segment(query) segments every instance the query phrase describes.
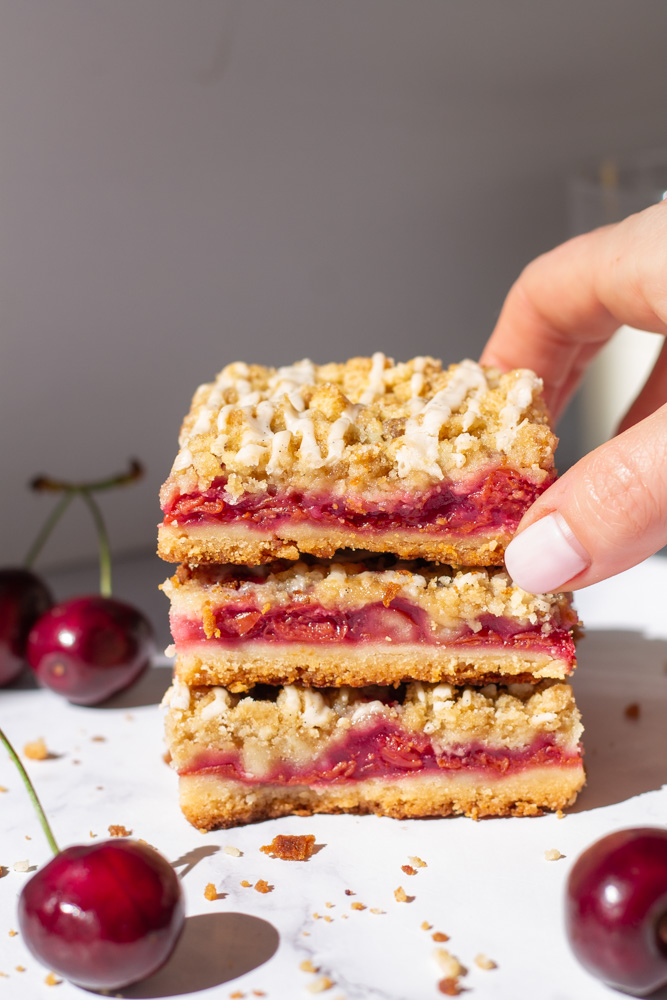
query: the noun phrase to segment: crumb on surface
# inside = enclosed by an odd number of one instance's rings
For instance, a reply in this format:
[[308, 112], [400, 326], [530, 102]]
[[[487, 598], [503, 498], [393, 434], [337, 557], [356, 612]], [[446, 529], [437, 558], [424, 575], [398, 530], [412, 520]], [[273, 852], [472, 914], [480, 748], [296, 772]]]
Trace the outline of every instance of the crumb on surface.
[[0, 865], [0, 878], [1, 878], [7, 875], [9, 870], [6, 866]]
[[325, 903], [325, 907], [328, 908], [332, 908], [336, 905], [332, 902], [328, 901], [326, 902]]
[[350, 896], [355, 895], [355, 892], [350, 889], [344, 889], [345, 895]]
[[410, 865], [401, 865], [401, 870], [407, 875], [412, 876], [417, 874], [416, 869]]
[[39, 738], [36, 740], [30, 741], [24, 745], [23, 752], [24, 756], [31, 760], [45, 760], [50, 758], [53, 756], [47, 748], [43, 738]]
[[260, 847], [261, 851], [269, 856], [283, 860], [293, 860], [304, 861], [309, 859], [313, 854], [315, 843], [315, 835], [279, 835], [275, 836], [270, 844]]
[[127, 829], [124, 825], [120, 824], [112, 824], [108, 826], [108, 831], [111, 837], [128, 837], [132, 835], [132, 831]]
[[450, 936], [442, 932], [437, 931], [432, 934], [432, 940], [435, 942], [442, 943], [448, 941], [450, 938]]
[[240, 1000], [244, 997], [244, 993], [238, 990], [233, 992], [230, 995], [230, 1000]]
[[49, 972], [46, 976], [44, 980], [45, 984], [49, 986], [54, 986], [59, 985], [62, 981], [62, 979], [58, 978], [53, 972]]
[[394, 890], [394, 896], [397, 902], [410, 902], [414, 900], [415, 896], [408, 896], [402, 886], [400, 886]]
[[8, 933], [8, 934], [10, 937], [14, 937], [18, 935], [18, 933], [15, 929], [11, 928]]
[[497, 963], [485, 955], [481, 953], [475, 957], [474, 962], [477, 967], [484, 970], [492, 970], [497, 968]]
[[313, 973], [317, 973], [319, 970], [312, 962], [309, 958], [301, 962], [299, 966], [300, 970], [304, 972]]
[[267, 881], [263, 879], [259, 879], [254, 885], [254, 889], [259, 893], [266, 894], [273, 891], [274, 886], [270, 885]]
[[626, 705], [624, 712], [625, 717], [630, 720], [635, 720], [639, 719], [641, 711], [640, 706], [637, 702]]
[[5, 786], [0, 785], [0, 793], [4, 793], [8, 792], [8, 788]]
[[565, 857], [558, 849], [549, 849], [544, 851], [544, 856], [545, 860], [550, 861], [554, 861], [559, 860]]
[[241, 857], [244, 853], [239, 849], [232, 845], [227, 845], [223, 848], [223, 852], [228, 855], [234, 857]]
[[262, 997], [266, 995], [264, 991], [255, 989], [253, 989], [251, 993], [255, 996]]
[[13, 863], [12, 868], [15, 872], [19, 872], [24, 873], [29, 871], [31, 866], [29, 860], [21, 860]]
[[318, 993], [326, 991], [333, 987], [334, 983], [328, 976], [322, 976], [309, 984], [306, 988], [311, 993]]
[[210, 882], [206, 886], [204, 890], [204, 896], [207, 900], [212, 901], [217, 899], [217, 892], [216, 888], [214, 884]]
[[244, 879], [239, 884], [243, 887], [251, 887], [252, 884], [248, 881]]
[[366, 907], [363, 903], [356, 901], [351, 903], [351, 909], [361, 911], [366, 909]]
[[433, 953], [434, 958], [443, 974], [447, 978], [455, 979], [466, 974], [467, 970], [460, 962], [457, 957], [444, 948], [436, 948]]
[[566, 815], [562, 809], [558, 809], [556, 812], [556, 816], [558, 820], [564, 819]]
[[21, 965], [17, 965], [14, 970], [21, 973], [26, 971], [25, 967], [24, 967]]
[[106, 742], [106, 737], [102, 735], [95, 735], [91, 737], [91, 741], [99, 743]]
[[378, 907], [374, 907], [370, 909], [370, 913], [375, 914], [379, 914], [381, 915], [386, 913], [387, 912]]
[[333, 918], [331, 916], [327, 915], [326, 914], [323, 918], [325, 922], [329, 923], [333, 922]]
[[427, 922], [428, 921], [423, 921], [421, 925], [420, 924], [420, 929], [427, 931], [432, 929], [432, 925]]
[[439, 992], [447, 996], [456, 996], [460, 995], [463, 989], [456, 978], [445, 977], [437, 983]]
[[416, 868], [423, 868], [427, 867], [427, 863], [418, 856], [409, 856], [409, 860], [412, 865]]

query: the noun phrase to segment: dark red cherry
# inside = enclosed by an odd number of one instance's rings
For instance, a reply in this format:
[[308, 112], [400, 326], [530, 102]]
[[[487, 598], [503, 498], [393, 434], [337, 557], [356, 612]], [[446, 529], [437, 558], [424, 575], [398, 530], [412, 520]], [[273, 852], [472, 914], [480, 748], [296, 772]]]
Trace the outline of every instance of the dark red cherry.
[[130, 685], [147, 668], [154, 651], [153, 633], [149, 622], [137, 609], [114, 598], [92, 595], [72, 599], [54, 607], [40, 618], [28, 636], [27, 660], [42, 684], [63, 695], [73, 703], [93, 706]]
[[42, 964], [75, 984], [92, 989], [117, 989], [149, 976], [164, 964], [174, 949], [184, 924], [184, 905], [179, 881], [172, 867], [162, 855], [146, 845], [127, 840], [114, 840], [87, 846], [73, 846], [59, 853], [25, 885], [19, 897], [18, 914], [20, 929], [27, 947]]
[[26, 645], [29, 632], [39, 617], [53, 605], [53, 599], [46, 585], [30, 570], [22, 568], [0, 568], [0, 686], [7, 684], [16, 678], [24, 665], [26, 657]]
[[575, 955], [587, 970], [611, 986], [644, 996], [667, 983], [667, 830], [647, 827], [620, 831], [606, 836], [587, 849], [578, 859], [571, 870], [566, 891], [566, 932]]

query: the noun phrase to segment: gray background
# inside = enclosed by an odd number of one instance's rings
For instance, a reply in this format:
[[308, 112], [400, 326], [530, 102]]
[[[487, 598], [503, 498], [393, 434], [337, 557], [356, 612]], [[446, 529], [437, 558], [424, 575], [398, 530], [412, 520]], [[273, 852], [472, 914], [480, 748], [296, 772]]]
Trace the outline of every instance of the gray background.
[[[400, 359], [431, 352], [449, 361], [479, 354], [510, 284], [526, 261], [568, 235], [566, 180], [574, 169], [591, 159], [665, 143], [667, 5], [664, 1], [406, 0], [0, 0], [0, 509], [3, 564], [20, 561], [50, 501], [29, 495], [23, 484], [39, 470], [77, 478], [106, 474], [137, 454], [149, 468], [143, 484], [104, 499], [116, 553], [152, 551], [158, 514], [156, 494], [175, 454], [177, 429], [195, 386], [234, 358], [282, 364], [306, 355], [319, 362], [380, 349]], [[40, 565], [73, 564], [95, 554], [95, 538], [84, 509], [69, 514]], [[570, 428], [561, 465], [576, 452], [576, 433]]]

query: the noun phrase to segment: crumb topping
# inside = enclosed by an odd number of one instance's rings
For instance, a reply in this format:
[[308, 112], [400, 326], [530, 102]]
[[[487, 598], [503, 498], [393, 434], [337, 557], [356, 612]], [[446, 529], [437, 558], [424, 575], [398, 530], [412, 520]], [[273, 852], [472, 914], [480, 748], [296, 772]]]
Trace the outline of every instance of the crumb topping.
[[242, 752], [244, 768], [256, 775], [266, 774], [278, 757], [303, 763], [322, 751], [324, 743], [377, 716], [400, 725], [404, 730], [427, 733], [436, 749], [443, 751], [474, 740], [491, 747], [512, 749], [528, 745], [544, 733], [552, 733], [560, 746], [574, 752], [583, 729], [570, 685], [560, 682], [544, 681], [538, 684], [487, 685], [482, 689], [412, 682], [400, 693], [391, 688], [337, 688], [313, 689], [294, 684], [280, 688], [254, 689], [248, 694], [231, 694], [222, 687], [188, 689], [189, 708], [180, 707], [184, 701], [181, 690], [187, 686], [176, 679], [166, 697], [172, 706], [167, 718], [167, 735], [176, 769], [183, 766], [204, 747], [225, 751]]
[[489, 615], [506, 618], [523, 625], [540, 626], [543, 634], [548, 636], [554, 628], [572, 629], [578, 624], [569, 593], [531, 594], [514, 585], [504, 568], [461, 569], [431, 565], [418, 561], [405, 561], [371, 557], [361, 560], [353, 560], [276, 563], [240, 570], [233, 565], [188, 567], [180, 566], [176, 574], [161, 586], [172, 603], [172, 613], [202, 620], [207, 636], [212, 639], [216, 634], [214, 607], [228, 605], [253, 606], [262, 614], [287, 605], [318, 605], [328, 609], [349, 609], [380, 602], [388, 607], [394, 599], [403, 599], [426, 611], [435, 623], [444, 628], [455, 628], [465, 622], [474, 632], [482, 629], [481, 618]]
[[312, 856], [315, 845], [315, 835], [276, 835], [270, 844], [260, 847], [260, 851], [274, 858], [285, 860], [294, 860], [303, 861], [307, 860]]
[[552, 454], [555, 443], [541, 395], [542, 381], [531, 371], [518, 370], [504, 374], [468, 360], [443, 370], [441, 361], [423, 356], [398, 364], [378, 351], [372, 358], [355, 357], [343, 364], [315, 365], [307, 359], [278, 369], [238, 362], [226, 366], [212, 383], [198, 387], [179, 437], [180, 449], [161, 498], [205, 489], [224, 472], [231, 495], [265, 489], [267, 482], [277, 482], [288, 473], [290, 482], [312, 485], [314, 478], [327, 481], [350, 480], [362, 487], [384, 480], [427, 483], [458, 476], [492, 461], [531, 471], [538, 478], [553, 466]]

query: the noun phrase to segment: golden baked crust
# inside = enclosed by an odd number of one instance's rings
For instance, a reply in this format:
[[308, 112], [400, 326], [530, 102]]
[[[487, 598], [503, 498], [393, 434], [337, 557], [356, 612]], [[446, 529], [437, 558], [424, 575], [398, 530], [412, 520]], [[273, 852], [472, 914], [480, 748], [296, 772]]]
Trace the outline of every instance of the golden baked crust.
[[317, 690], [297, 685], [283, 687], [277, 690], [264, 689], [245, 695], [232, 694], [222, 687], [191, 689], [176, 679], [165, 697], [167, 742], [173, 766], [180, 771], [195, 765], [202, 751], [241, 752], [244, 771], [260, 779], [269, 773], [276, 762], [287, 760], [296, 765], [309, 763], [352, 728], [367, 725], [370, 720], [397, 724], [403, 731], [427, 734], [436, 751], [445, 752], [474, 740], [491, 749], [512, 750], [524, 748], [546, 734], [563, 753], [577, 754], [582, 727], [571, 688], [567, 683], [544, 681], [536, 685], [515, 683], [503, 688], [492, 684], [481, 689], [411, 682], [401, 696], [390, 689], [373, 690], [348, 687]]
[[499, 566], [503, 564], [504, 552], [512, 537], [511, 531], [500, 528], [488, 533], [478, 531], [467, 535], [425, 529], [356, 531], [351, 529], [318, 529], [306, 523], [276, 525], [270, 532], [247, 528], [242, 524], [207, 525], [162, 523], [158, 530], [158, 555], [169, 563], [230, 563], [246, 565], [258, 565], [278, 559], [298, 559], [301, 553], [331, 559], [341, 549], [371, 550], [379, 553], [391, 552], [404, 559], [422, 558], [436, 563], [472, 566]]
[[520, 772], [490, 778], [486, 775], [454, 774], [407, 776], [394, 780], [371, 779], [366, 781], [316, 787], [301, 786], [253, 785], [221, 778], [213, 774], [184, 775], [179, 778], [180, 803], [184, 815], [194, 826], [206, 831], [290, 815], [311, 815], [317, 813], [372, 813], [399, 819], [447, 816], [461, 814], [477, 819], [488, 816], [536, 816], [547, 810], [560, 810], [572, 805], [585, 782], [584, 766], [580, 763], [567, 766], [530, 767]]
[[397, 364], [378, 352], [371, 358], [354, 358], [343, 364], [314, 365], [308, 361], [277, 369], [234, 362], [223, 369], [213, 383], [198, 387], [179, 437], [180, 450], [160, 495], [164, 508], [180, 494], [203, 492], [221, 475], [227, 479], [226, 491], [235, 499], [248, 492], [264, 492], [270, 483], [297, 489], [321, 488], [344, 481], [355, 494], [396, 488], [423, 489], [446, 478], [459, 480], [491, 464], [522, 471], [539, 484], [552, 471], [555, 442], [541, 395], [541, 381], [531, 372], [520, 370], [504, 374], [468, 360], [443, 371], [441, 362], [427, 356]]
[[486, 685], [491, 683], [534, 682], [543, 679], [566, 679], [575, 667], [569, 661], [540, 651], [516, 650], [505, 647], [451, 648], [405, 645], [394, 647], [373, 644], [343, 645], [284, 645], [255, 642], [242, 648], [216, 648], [210, 643], [189, 644], [187, 652], [176, 654], [175, 675], [182, 682], [192, 687], [222, 686], [234, 693], [246, 692], [259, 684], [278, 685], [302, 684], [315, 687], [364, 686], [370, 685], [395, 686], [415, 680], [427, 683], [438, 683]]

